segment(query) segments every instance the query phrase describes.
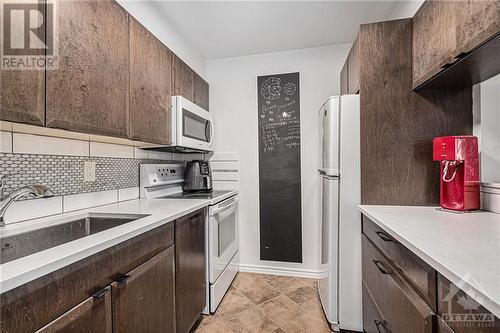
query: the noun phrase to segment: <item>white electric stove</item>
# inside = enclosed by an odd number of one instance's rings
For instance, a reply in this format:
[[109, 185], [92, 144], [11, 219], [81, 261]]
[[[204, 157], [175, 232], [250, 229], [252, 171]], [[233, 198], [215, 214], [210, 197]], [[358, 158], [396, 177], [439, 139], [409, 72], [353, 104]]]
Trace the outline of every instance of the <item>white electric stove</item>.
[[203, 312], [206, 314], [215, 312], [217, 308], [232, 282], [238, 271], [238, 227], [237, 210], [238, 196], [236, 190], [216, 190], [209, 192], [182, 192], [185, 164], [142, 164], [140, 168], [140, 198], [155, 199], [204, 199], [209, 200], [208, 212], [205, 224], [205, 239], [207, 267], [206, 271], [207, 285], [207, 303]]

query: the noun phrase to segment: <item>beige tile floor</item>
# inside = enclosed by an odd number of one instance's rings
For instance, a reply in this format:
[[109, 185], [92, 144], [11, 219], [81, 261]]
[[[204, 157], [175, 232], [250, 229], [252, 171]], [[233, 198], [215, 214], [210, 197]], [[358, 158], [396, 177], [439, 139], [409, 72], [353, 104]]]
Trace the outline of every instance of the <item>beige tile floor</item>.
[[296, 333], [302, 332], [313, 333], [326, 333], [330, 332], [320, 304], [317, 288], [317, 281], [313, 279], [299, 278], [248, 273], [239, 273], [220, 305], [216, 314], [209, 316], [204, 316], [195, 331], [197, 333], [228, 333], [253, 332]]

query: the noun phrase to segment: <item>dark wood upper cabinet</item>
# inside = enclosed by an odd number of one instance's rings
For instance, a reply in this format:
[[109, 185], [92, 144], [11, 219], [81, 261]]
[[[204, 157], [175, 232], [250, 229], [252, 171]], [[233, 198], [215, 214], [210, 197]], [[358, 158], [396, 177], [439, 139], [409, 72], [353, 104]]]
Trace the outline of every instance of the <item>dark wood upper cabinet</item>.
[[[43, 69], [39, 70], [9, 70], [1, 68], [0, 73], [0, 120], [25, 123], [44, 126], [45, 122], [45, 72]], [[45, 13], [44, 1], [38, 0], [38, 6], [40, 11]], [[42, 31], [41, 41], [45, 43], [45, 36]], [[40, 21], [45, 17], [39, 17]], [[13, 16], [14, 20], [18, 16]], [[17, 23], [13, 20], [12, 24]]]
[[347, 61], [348, 63], [347, 69], [348, 75], [348, 90], [349, 94], [357, 94], [359, 91], [359, 71], [358, 67], [359, 55], [359, 35], [355, 40], [350, 50]]
[[422, 5], [413, 18], [413, 89], [458, 86], [470, 86], [497, 74], [500, 70], [500, 62], [498, 55], [500, 51], [500, 1], [463, 0], [457, 1], [438, 0], [434, 1], [427, 0]]
[[184, 62], [177, 56], [173, 53], [172, 58], [172, 95], [175, 96], [179, 95], [184, 97], [193, 102], [194, 102], [194, 73], [192, 69]]
[[130, 139], [162, 144], [171, 144], [171, 139], [171, 111], [171, 51], [166, 47], [135, 19], [130, 18], [130, 103], [129, 107], [130, 125]]
[[469, 0], [467, 1], [460, 1], [457, 10], [456, 29], [457, 45], [457, 52], [462, 53], [467, 53], [500, 32], [500, 1], [496, 0]]
[[457, 2], [453, 1], [425, 1], [413, 18], [412, 49], [413, 47], [413, 86], [414, 88], [427, 80], [441, 70], [443, 66], [454, 61], [456, 49], [456, 33], [455, 24], [457, 8]]
[[201, 107], [207, 111], [209, 111], [209, 84], [200, 76], [196, 73], [194, 73], [194, 103]]
[[59, 69], [46, 72], [46, 126], [81, 132], [127, 138], [128, 126], [129, 74], [129, 52], [128, 13], [114, 1], [57, 1], [57, 18], [59, 26]]
[[343, 66], [340, 75], [340, 91], [341, 95], [348, 94], [348, 62], [347, 59]]
[[143, 332], [154, 333], [175, 333], [175, 309], [174, 286], [174, 247], [173, 245], [125, 275], [118, 277], [118, 281], [112, 284], [113, 318], [113, 333]]
[[39, 330], [35, 333], [112, 333], [112, 314], [111, 291], [109, 287], [107, 287], [81, 303]]
[[202, 209], [175, 221], [176, 270], [175, 281], [176, 305], [176, 333], [187, 333], [200, 316], [202, 311], [206, 304], [205, 259], [205, 216], [204, 209]]

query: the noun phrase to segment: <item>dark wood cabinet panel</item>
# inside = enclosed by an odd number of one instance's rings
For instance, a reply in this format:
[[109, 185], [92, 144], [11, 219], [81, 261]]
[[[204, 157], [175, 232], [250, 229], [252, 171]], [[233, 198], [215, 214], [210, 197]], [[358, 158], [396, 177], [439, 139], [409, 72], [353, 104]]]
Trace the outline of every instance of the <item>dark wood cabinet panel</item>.
[[362, 219], [363, 229], [363, 234], [383, 253], [399, 272], [412, 286], [426, 302], [430, 306], [433, 311], [437, 312], [436, 297], [436, 279], [437, 275], [436, 271], [404, 246], [379, 227], [367, 217], [363, 215]]
[[112, 317], [111, 296], [110, 287], [107, 287], [94, 296], [84, 301], [78, 305], [36, 332], [40, 333], [112, 333]]
[[437, 333], [455, 333], [446, 323], [442, 317], [438, 316], [436, 316], [436, 325]]
[[206, 304], [205, 259], [205, 213], [203, 209], [175, 221], [176, 266], [175, 284], [176, 302], [176, 333], [187, 333], [198, 319], [202, 311]]
[[365, 236], [362, 236], [362, 271], [363, 281], [379, 308], [381, 316], [385, 318], [389, 326], [393, 332], [424, 333], [433, 331], [433, 319], [434, 313], [420, 297], [398, 274], [384, 257], [371, 243]]
[[130, 17], [130, 105], [129, 109], [130, 119], [130, 139], [162, 144], [171, 144], [171, 61], [172, 53], [144, 27], [134, 19]]
[[363, 328], [365, 333], [392, 333], [389, 324], [382, 316], [376, 304], [368, 290], [365, 284], [363, 282], [362, 289], [363, 318]]
[[191, 68], [178, 57], [174, 54], [172, 54], [172, 95], [175, 96], [179, 95], [184, 97], [193, 102], [194, 102], [194, 73]]
[[160, 333], [167, 333], [175, 331], [175, 318], [174, 279], [174, 246], [171, 247], [157, 255], [121, 277], [118, 277], [118, 281], [112, 284], [113, 311], [113, 333], [119, 333], [139, 332]]
[[460, 287], [452, 283], [446, 278], [438, 273], [438, 312], [440, 317], [446, 322], [450, 329], [457, 333], [498, 333], [500, 329], [500, 318], [497, 317], [464, 292]]
[[207, 111], [209, 111], [209, 85], [202, 77], [195, 73], [194, 74], [194, 103], [201, 107]]
[[358, 67], [359, 57], [359, 35], [355, 40], [350, 50], [348, 57], [348, 88], [349, 94], [356, 94], [360, 91], [359, 82], [359, 71]]
[[59, 26], [59, 70], [47, 71], [46, 80], [46, 125], [68, 130], [127, 138], [128, 132], [129, 52], [128, 13], [114, 1], [57, 1], [57, 2], [58, 9], [56, 13]]
[[348, 62], [346, 58], [346, 61], [343, 66], [340, 75], [340, 93], [341, 95], [348, 94]]
[[469, 0], [467, 1], [460, 1], [457, 10], [456, 26], [457, 48], [456, 55], [469, 52], [473, 49], [500, 32], [500, 1], [496, 0]]
[[40, 278], [9, 291], [0, 294], [0, 327], [6, 332], [34, 332], [92, 295], [97, 291], [112, 283], [117, 276], [131, 270], [173, 244], [174, 227], [172, 222], [133, 238]]
[[419, 9], [413, 18], [413, 32], [412, 36], [413, 44], [413, 87], [416, 87], [440, 71], [442, 66], [453, 62], [456, 55], [456, 14], [458, 6], [458, 1], [439, 1], [425, 1]]
[[[45, 72], [43, 69], [39, 70], [10, 70], [2, 68], [0, 71], [0, 120], [10, 121], [44, 126], [45, 122]], [[38, 7], [41, 13], [45, 13], [44, 1], [38, 0]], [[22, 22], [15, 22], [17, 16], [13, 15], [13, 20], [10, 24], [22, 24]], [[45, 35], [42, 31], [41, 41], [45, 43]], [[45, 18], [39, 17], [40, 23]]]
[[425, 89], [417, 93], [412, 90], [411, 40], [412, 28], [411, 18], [370, 24], [361, 26], [359, 37], [360, 77], [361, 135], [361, 199], [363, 204], [422, 205], [435, 205], [439, 203], [439, 177], [438, 164], [432, 161], [432, 139], [438, 136], [472, 134], [472, 91], [471, 87], [429, 90]]

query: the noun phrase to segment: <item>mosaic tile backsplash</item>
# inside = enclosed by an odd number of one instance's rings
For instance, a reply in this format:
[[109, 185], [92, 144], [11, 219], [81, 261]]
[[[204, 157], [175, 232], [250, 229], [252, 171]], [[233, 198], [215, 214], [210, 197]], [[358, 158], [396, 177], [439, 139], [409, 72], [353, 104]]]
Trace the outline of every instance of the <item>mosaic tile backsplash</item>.
[[[46, 155], [24, 154], [0, 153], [0, 174], [6, 174], [11, 176], [5, 182], [4, 194], [7, 194], [18, 187], [31, 184], [42, 184], [48, 186], [58, 195], [65, 195], [135, 187], [139, 186], [139, 165], [143, 163], [164, 163], [169, 162], [164, 160], [101, 157]], [[84, 182], [84, 161], [96, 161], [96, 177], [94, 182]]]

